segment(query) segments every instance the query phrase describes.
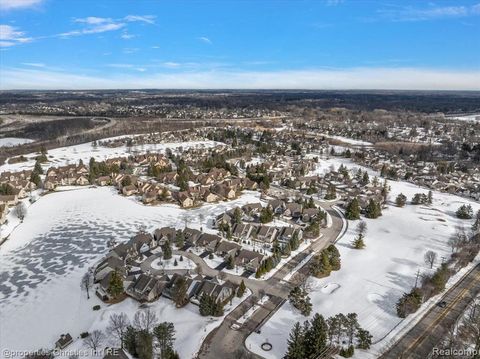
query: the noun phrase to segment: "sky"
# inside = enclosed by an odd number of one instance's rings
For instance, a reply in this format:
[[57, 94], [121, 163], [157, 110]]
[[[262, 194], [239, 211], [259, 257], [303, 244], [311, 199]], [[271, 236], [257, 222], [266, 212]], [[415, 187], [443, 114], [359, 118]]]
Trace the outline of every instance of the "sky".
[[427, 1], [391, 0], [166, 0], [0, 0], [0, 90], [23, 89], [113, 89], [117, 88], [224, 89], [381, 89], [480, 90], [480, 0]]

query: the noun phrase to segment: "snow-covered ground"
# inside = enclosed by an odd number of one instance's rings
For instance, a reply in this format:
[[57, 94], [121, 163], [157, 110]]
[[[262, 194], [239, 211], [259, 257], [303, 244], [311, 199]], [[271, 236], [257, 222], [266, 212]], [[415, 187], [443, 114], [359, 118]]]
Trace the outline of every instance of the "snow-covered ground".
[[[60, 334], [68, 332], [75, 338], [82, 332], [90, 330], [99, 321], [107, 320], [108, 316], [92, 309], [92, 305], [99, 304], [105, 307], [92, 293], [89, 302], [80, 287], [80, 279], [86, 271], [106, 254], [108, 241], [114, 237], [120, 242], [128, 240], [141, 226], [150, 232], [159, 227], [168, 226], [183, 228], [186, 217], [190, 227], [199, 228], [210, 218], [230, 208], [258, 199], [258, 192], [247, 192], [235, 201], [208, 204], [192, 210], [184, 210], [175, 205], [145, 206], [139, 203], [133, 198], [119, 196], [114, 189], [109, 187], [93, 188], [83, 187], [75, 190], [51, 193], [42, 197], [29, 207], [28, 214], [23, 223], [13, 230], [9, 238], [0, 248], [0, 344], [10, 349], [34, 350], [43, 347], [52, 347]], [[199, 344], [200, 340], [212, 329], [209, 319], [191, 317], [196, 332], [185, 329], [176, 335], [181, 357], [190, 357], [193, 343]], [[158, 306], [162, 321], [171, 321], [186, 328], [188, 315], [179, 314], [190, 309], [175, 310], [173, 305], [162, 302]], [[108, 308], [117, 312], [116, 304]], [[193, 335], [199, 336], [191, 340], [186, 338]], [[129, 306], [129, 300], [119, 305]]]
[[[224, 316], [220, 317], [204, 317], [199, 314], [199, 309], [196, 305], [189, 303], [186, 307], [178, 309], [169, 299], [162, 297], [158, 300], [143, 306], [142, 309], [151, 309], [156, 315], [159, 322], [173, 322], [175, 329], [175, 341], [174, 348], [179, 354], [181, 358], [193, 358], [200, 348], [203, 341], [210, 331], [220, 325], [224, 317], [244, 300], [248, 297], [248, 292], [241, 298], [233, 297], [231, 305], [229, 302], [224, 308]], [[87, 331], [100, 330], [105, 333], [109, 323], [109, 319], [111, 314], [125, 313], [132, 323], [135, 314], [139, 309], [139, 303], [130, 298], [128, 298], [122, 302], [114, 305], [104, 306], [101, 311], [94, 312], [95, 318]], [[73, 344], [67, 348], [70, 351], [87, 349], [82, 339], [77, 338]], [[113, 346], [118, 347], [119, 343], [114, 338], [110, 338], [102, 345], [111, 347]], [[94, 356], [90, 358], [87, 355], [86, 359], [92, 359], [99, 358]]]
[[0, 139], [0, 147], [11, 147], [23, 144], [28, 143], [34, 142], [34, 140], [29, 139], [25, 138], [5, 137], [1, 138]]
[[338, 140], [355, 146], [371, 146], [374, 145], [370, 142], [359, 140], [352, 139], [347, 137], [332, 135], [325, 135], [325, 137]]
[[[160, 270], [170, 270], [187, 269], [191, 270], [196, 268], [196, 264], [188, 258], [184, 257], [180, 260], [181, 255], [173, 255], [171, 259], [165, 260], [162, 258], [157, 258], [150, 264], [153, 269]], [[175, 261], [178, 263], [175, 265]]]
[[480, 122], [480, 114], [472, 114], [474, 115], [457, 116], [451, 117], [447, 117], [447, 119], [457, 120], [461, 121], [476, 122]]
[[[382, 346], [381, 339], [401, 328], [401, 319], [396, 316], [395, 304], [404, 292], [408, 291], [414, 286], [417, 269], [422, 273], [433, 272], [424, 261], [425, 252], [433, 249], [439, 256], [433, 270], [445, 259], [450, 256], [451, 250], [447, 243], [457, 226], [463, 225], [468, 229], [472, 221], [463, 221], [455, 218], [455, 212], [461, 204], [470, 203], [476, 212], [480, 208], [480, 204], [448, 194], [433, 192], [433, 204], [429, 206], [415, 206], [408, 204], [403, 209], [391, 205], [383, 211], [383, 216], [375, 220], [364, 219], [367, 223], [366, 248], [362, 250], [353, 249], [351, 243], [356, 235], [355, 227], [359, 221], [349, 221], [348, 232], [336, 243], [341, 255], [342, 268], [326, 278], [309, 280], [310, 294], [313, 306], [313, 314], [317, 312], [327, 317], [340, 313], [356, 312], [363, 327], [371, 332], [377, 350]], [[287, 339], [294, 322], [306, 320], [287, 302], [263, 327], [260, 334], [253, 333], [247, 340], [247, 348], [267, 358], [279, 358], [285, 353], [287, 346]], [[406, 182], [389, 181], [391, 188], [390, 199], [394, 200], [399, 193], [406, 195], [409, 200], [418, 192], [427, 193], [427, 190]], [[341, 163], [351, 168], [359, 167], [345, 159], [333, 158], [329, 160], [320, 160], [317, 172], [322, 173], [333, 163], [336, 169]], [[274, 345], [272, 351], [266, 353], [259, 346], [267, 340]], [[371, 176], [377, 174], [373, 170], [368, 170]], [[363, 355], [359, 351], [356, 356]]]
[[[220, 143], [212, 141], [193, 141], [189, 142], [135, 145], [130, 147], [122, 146], [113, 148], [100, 146], [94, 148], [91, 143], [85, 143], [77, 145], [53, 149], [48, 151], [47, 155], [49, 162], [43, 167], [56, 166], [62, 166], [64, 165], [78, 163], [80, 159], [87, 163], [92, 156], [98, 161], [105, 160], [109, 158], [122, 157], [137, 153], [156, 152], [162, 152], [169, 148], [174, 151], [182, 147], [184, 150], [192, 147], [214, 147]], [[26, 169], [28, 170], [33, 168], [35, 161], [36, 153], [32, 153], [24, 156], [29, 160], [25, 162], [10, 164], [6, 163], [0, 167], [0, 171], [18, 171]]]

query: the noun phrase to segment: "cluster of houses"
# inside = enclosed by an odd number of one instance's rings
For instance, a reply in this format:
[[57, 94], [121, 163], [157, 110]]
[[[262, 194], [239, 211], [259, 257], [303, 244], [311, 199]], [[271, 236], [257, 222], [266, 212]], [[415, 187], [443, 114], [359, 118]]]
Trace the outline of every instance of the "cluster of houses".
[[47, 170], [45, 179], [43, 183], [44, 189], [49, 190], [54, 190], [58, 186], [80, 185], [81, 186], [90, 184], [89, 177], [89, 169], [85, 165], [81, 164], [78, 165], [74, 164], [64, 166], [56, 167], [51, 167]]
[[0, 186], [6, 189], [8, 188], [8, 194], [0, 194], [0, 225], [5, 223], [9, 208], [17, 205], [20, 200], [27, 197], [31, 191], [36, 189], [36, 184], [30, 181], [32, 171], [28, 171], [13, 172], [8, 171], [0, 173]]
[[480, 200], [480, 171], [476, 168], [469, 169], [465, 171], [461, 171], [457, 164], [452, 163], [447, 171], [440, 172], [438, 163], [425, 161], [407, 160], [394, 156], [384, 154], [370, 148], [369, 150], [364, 152], [364, 158], [360, 163], [380, 172], [382, 169], [386, 172], [385, 177], [392, 179], [402, 179], [420, 186], [439, 191], [466, 197], [476, 200]]
[[[146, 302], [156, 300], [162, 295], [168, 298], [172, 298], [172, 289], [181, 276], [187, 282], [187, 298], [196, 304], [203, 293], [213, 296], [216, 301], [222, 302], [231, 297], [237, 287], [229, 282], [222, 282], [218, 278], [206, 277], [186, 271], [180, 271], [173, 269], [160, 271], [154, 274], [148, 271], [141, 271], [140, 262], [151, 255], [153, 251], [168, 242], [174, 243], [178, 231], [170, 227], [156, 229], [153, 234], [142, 232], [131, 238], [128, 242], [116, 245], [96, 267], [94, 271], [94, 282], [97, 283], [96, 294], [103, 300], [107, 301], [112, 299], [109, 288], [113, 273], [116, 272], [122, 279], [125, 293], [140, 302]], [[186, 247], [194, 245], [210, 248], [217, 253], [232, 254], [237, 247], [231, 248], [220, 237], [210, 234], [203, 233], [197, 230], [186, 228], [182, 234], [185, 238]]]

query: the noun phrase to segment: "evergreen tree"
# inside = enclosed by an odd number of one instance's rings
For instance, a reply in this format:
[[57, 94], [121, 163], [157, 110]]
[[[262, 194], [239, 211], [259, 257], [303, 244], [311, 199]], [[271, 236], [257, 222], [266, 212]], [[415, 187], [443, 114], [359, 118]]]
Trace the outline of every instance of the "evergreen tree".
[[369, 181], [369, 176], [367, 171], [365, 171], [363, 175], [362, 179], [360, 183], [361, 183], [361, 185], [365, 186], [369, 184], [370, 180]]
[[282, 255], [285, 256], [289, 256], [291, 253], [291, 247], [289, 243], [287, 242], [282, 249]]
[[305, 332], [304, 341], [305, 353], [305, 357], [308, 358], [313, 357], [320, 354], [326, 349], [327, 345], [327, 336], [328, 328], [326, 323], [322, 315], [316, 313], [313, 317], [308, 328]]
[[143, 330], [137, 331], [135, 343], [137, 355], [139, 359], [153, 359], [153, 338], [151, 334], [147, 331]]
[[236, 224], [240, 224], [242, 223], [242, 219], [243, 213], [239, 207], [236, 207], [234, 211], [234, 223]]
[[157, 341], [161, 354], [161, 358], [169, 358], [170, 354], [174, 352], [173, 346], [175, 339], [175, 329], [173, 323], [167, 322], [163, 322], [158, 325], [154, 328], [153, 333]]
[[335, 185], [331, 184], [329, 184], [327, 188], [326, 193], [324, 197], [324, 199], [328, 200], [332, 200], [336, 199], [336, 189]]
[[300, 311], [302, 315], [306, 316], [310, 315], [312, 309], [312, 305], [310, 299], [306, 290], [296, 286], [290, 291], [289, 296], [289, 300], [293, 307], [294, 307]]
[[296, 322], [291, 331], [289, 337], [287, 341], [288, 347], [287, 351], [283, 359], [306, 359], [305, 353], [304, 338], [304, 334], [303, 329], [299, 322]]
[[371, 218], [373, 219], [377, 218], [382, 215], [381, 210], [381, 206], [379, 203], [372, 199], [370, 199], [368, 204], [365, 210], [365, 215], [367, 218]]
[[170, 244], [168, 239], [162, 247], [163, 254], [163, 258], [166, 260], [168, 260], [172, 258], [172, 249]]
[[244, 294], [246, 289], [246, 286], [243, 280], [242, 280], [237, 290], [237, 297], [242, 298]]
[[469, 203], [468, 205], [464, 204], [456, 211], [456, 214], [457, 218], [464, 219], [472, 219], [473, 217], [473, 209], [471, 205]]
[[126, 330], [122, 339], [123, 344], [125, 349], [134, 357], [138, 357], [138, 355], [136, 349], [136, 332], [135, 328], [129, 325]]
[[372, 336], [368, 331], [361, 328], [358, 328], [357, 333], [357, 347], [360, 349], [366, 350], [370, 349], [370, 347], [372, 343]]
[[406, 196], [401, 193], [396, 197], [396, 198], [395, 202], [397, 207], [404, 207], [406, 203], [407, 199]]
[[346, 208], [345, 217], [350, 220], [355, 220], [360, 219], [360, 206], [357, 198], [353, 198], [349, 203]]
[[175, 240], [175, 246], [176, 244], [177, 248], [181, 248], [184, 246], [185, 242], [184, 234], [183, 231], [179, 230], [176, 231]]
[[33, 171], [39, 174], [43, 174], [44, 173], [41, 165], [39, 161], [37, 160], [35, 163]]
[[174, 266], [178, 266], [178, 263], [176, 259], [175, 258], [173, 265]]
[[117, 298], [118, 296], [124, 292], [123, 281], [121, 276], [116, 269], [115, 271], [113, 271], [110, 279], [109, 284], [108, 292], [111, 294], [113, 298]]
[[312, 258], [312, 262], [310, 266], [310, 271], [311, 275], [312, 275], [319, 278], [325, 277], [330, 275], [332, 268], [328, 254], [324, 249], [320, 254], [316, 255]]
[[328, 257], [330, 265], [332, 270], [336, 271], [340, 269], [341, 266], [340, 253], [336, 247], [335, 245], [331, 244], [324, 250], [326, 253]]
[[175, 303], [177, 308], [182, 307], [188, 302], [187, 295], [187, 291], [188, 289], [186, 281], [184, 277], [178, 277], [178, 278], [173, 285], [172, 292], [172, 299]]
[[30, 178], [30, 182], [34, 183], [37, 187], [40, 187], [41, 185], [41, 179], [39, 173], [38, 173], [35, 171], [34, 170], [31, 174]]
[[299, 235], [297, 230], [295, 230], [292, 235], [292, 237], [289, 242], [291, 250], [295, 251], [296, 250], [298, 249], [300, 244], [299, 239]]
[[227, 266], [226, 264], [227, 269], [234, 269], [235, 266], [234, 259], [232, 255], [230, 255], [229, 257], [228, 255], [227, 262]]

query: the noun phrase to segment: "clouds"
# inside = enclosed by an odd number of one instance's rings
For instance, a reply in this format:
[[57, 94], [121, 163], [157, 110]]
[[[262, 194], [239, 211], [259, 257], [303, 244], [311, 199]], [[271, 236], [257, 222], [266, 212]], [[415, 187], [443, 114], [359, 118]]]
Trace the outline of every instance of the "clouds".
[[27, 8], [31, 7], [36, 6], [43, 2], [43, 0], [2, 0], [0, 4], [0, 8], [3, 10], [13, 10]]
[[199, 40], [204, 43], [208, 44], [212, 44], [212, 42], [208, 37], [202, 36], [197, 38], [199, 39], [197, 40]]
[[23, 31], [20, 31], [15, 27], [8, 25], [0, 25], [0, 47], [10, 47], [24, 43], [32, 41], [32, 37], [27, 37]]
[[[136, 15], [128, 15], [123, 18], [119, 19], [106, 18], [102, 17], [94, 17], [94, 16], [83, 18], [78, 18], [74, 19], [74, 22], [85, 26], [83, 28], [58, 34], [59, 37], [67, 37], [84, 35], [101, 33], [120, 30], [126, 28], [127, 23], [140, 22], [150, 24], [154, 24], [155, 16], [151, 15], [146, 15], [142, 16]], [[130, 39], [136, 36], [125, 32], [120, 36], [124, 39]]]
[[472, 6], [437, 6], [433, 5], [424, 8], [404, 7], [385, 9], [378, 10], [378, 13], [383, 17], [393, 21], [421, 21], [442, 19], [455, 18], [480, 15], [480, 3]]
[[[222, 89], [226, 88], [237, 89], [379, 89], [404, 90], [480, 90], [480, 71], [447, 71], [429, 69], [409, 68], [358, 68], [315, 70], [281, 71], [250, 71], [232, 70], [166, 73], [162, 72], [142, 74], [143, 68], [132, 65], [117, 64], [116, 68], [123, 71], [109, 76], [87, 75], [31, 69], [7, 68], [2, 71], [2, 82], [0, 86], [2, 90], [15, 89], [126, 89], [152, 88], [185, 89]], [[140, 74], [126, 73], [121, 69], [134, 69]]]

